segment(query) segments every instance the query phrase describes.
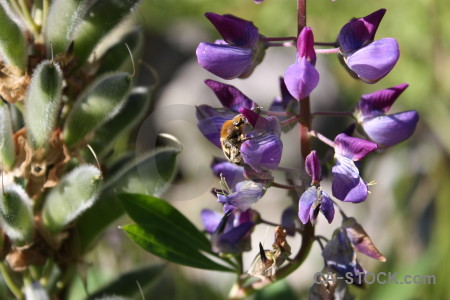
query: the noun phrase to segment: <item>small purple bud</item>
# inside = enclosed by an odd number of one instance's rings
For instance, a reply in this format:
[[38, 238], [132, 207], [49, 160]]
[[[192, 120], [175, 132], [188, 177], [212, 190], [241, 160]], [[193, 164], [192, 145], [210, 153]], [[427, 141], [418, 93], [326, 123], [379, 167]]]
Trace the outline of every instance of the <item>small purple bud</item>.
[[393, 104], [408, 86], [407, 82], [387, 89], [385, 89], [368, 94], [362, 95], [357, 107], [360, 113], [362, 118], [370, 117], [379, 115], [387, 112]]
[[308, 62], [306, 57], [303, 57], [293, 65], [289, 66], [284, 75], [285, 81], [286, 86], [291, 95], [298, 100], [300, 100], [310, 95], [313, 90], [317, 87], [319, 80], [319, 74], [315, 67], [309, 62]]
[[314, 48], [314, 38], [312, 30], [310, 27], [305, 27], [301, 32], [298, 37], [297, 42], [297, 50], [298, 60], [299, 60], [304, 57], [306, 57], [307, 61], [314, 65], [316, 64], [316, 54]]
[[312, 179], [312, 184], [319, 184], [319, 183], [321, 179], [321, 167], [319, 159], [316, 151], [314, 149], [306, 158], [305, 163], [306, 171], [308, 174]]

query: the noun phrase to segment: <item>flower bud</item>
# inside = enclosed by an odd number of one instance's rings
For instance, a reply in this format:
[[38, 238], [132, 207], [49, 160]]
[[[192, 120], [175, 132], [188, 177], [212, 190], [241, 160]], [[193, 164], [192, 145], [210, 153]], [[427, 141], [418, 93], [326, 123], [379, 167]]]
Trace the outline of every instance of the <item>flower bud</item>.
[[13, 131], [12, 126], [11, 117], [8, 105], [0, 101], [0, 159], [1, 169], [10, 170], [14, 164], [15, 160], [15, 146], [13, 138]]
[[6, 63], [18, 67], [20, 70], [25, 71], [27, 66], [27, 47], [26, 40], [24, 34], [19, 27], [10, 17], [7, 13], [4, 7], [0, 4], [0, 52], [1, 56]]
[[93, 204], [97, 198], [97, 194], [101, 181], [101, 171], [92, 165], [83, 165], [71, 171], [71, 172], [61, 179], [58, 185], [51, 190], [45, 200], [42, 215], [44, 225], [52, 232], [57, 232], [63, 229], [63, 227], [74, 220]]
[[86, 89], [79, 97], [74, 107], [69, 115], [64, 128], [64, 139], [67, 145], [72, 146], [74, 145], [89, 133], [97, 128], [105, 122], [117, 115], [124, 103], [131, 86], [131, 78], [129, 74], [124, 72], [119, 72], [106, 75], [99, 78]]
[[5, 187], [0, 193], [0, 224], [6, 234], [10, 239], [22, 242], [29, 242], [32, 240], [33, 230], [33, 217], [31, 208], [32, 204], [31, 200], [23, 188], [17, 184], [13, 184]]
[[39, 64], [32, 75], [31, 82], [25, 100], [25, 120], [28, 139], [35, 148], [45, 148], [48, 144], [50, 135], [54, 129], [58, 116], [61, 101], [62, 83], [63, 76], [59, 65], [51, 61], [47, 60]]

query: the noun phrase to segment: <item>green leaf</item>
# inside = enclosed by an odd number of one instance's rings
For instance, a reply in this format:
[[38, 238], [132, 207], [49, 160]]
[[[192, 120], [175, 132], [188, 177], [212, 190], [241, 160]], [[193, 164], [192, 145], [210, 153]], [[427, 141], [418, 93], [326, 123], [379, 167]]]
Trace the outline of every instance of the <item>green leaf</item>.
[[63, 229], [63, 227], [74, 220], [86, 210], [93, 205], [98, 196], [99, 186], [101, 183], [102, 179], [100, 170], [91, 165], [81, 165], [62, 178], [58, 185], [50, 191], [46, 198], [42, 213], [42, 219], [45, 226], [52, 232], [57, 232]]
[[33, 237], [33, 233], [34, 221], [32, 213], [32, 201], [22, 187], [16, 184], [12, 184], [3, 188], [4, 190], [0, 192], [0, 223], [3, 230], [10, 239], [19, 241], [20, 242], [30, 242]]
[[[143, 34], [142, 29], [138, 27], [139, 28], [135, 28], [123, 36], [120, 41], [111, 46], [103, 55], [100, 59], [100, 65], [97, 74], [102, 74], [107, 72], [116, 71], [118, 70], [131, 72], [133, 69], [131, 63], [131, 59], [130, 55], [138, 57], [143, 45]], [[131, 49], [131, 55], [129, 51], [128, 52], [127, 46]]]
[[87, 8], [87, 1], [81, 0], [53, 0], [51, 4], [47, 18], [45, 37], [46, 46], [48, 55], [63, 53], [67, 50], [69, 45], [72, 40], [73, 31], [77, 28], [77, 26], [82, 20], [82, 18]]
[[79, 97], [69, 115], [66, 122], [63, 133], [67, 145], [73, 146], [88, 134], [118, 114], [126, 100], [131, 87], [131, 78], [129, 74], [125, 72], [117, 72], [104, 75], [99, 78], [88, 87]]
[[158, 279], [162, 273], [165, 266], [165, 264], [156, 264], [154, 265], [148, 266], [140, 269], [131, 271], [127, 273], [121, 275], [117, 278], [105, 286], [96, 291], [87, 297], [90, 299], [98, 299], [102, 297], [114, 295], [133, 297], [139, 295], [139, 288], [137, 282], [144, 291], [147, 286], [149, 286], [154, 283], [154, 281]]
[[177, 233], [177, 234], [185, 243], [194, 245], [199, 249], [212, 253], [209, 240], [182, 214], [174, 207], [164, 200], [155, 197], [137, 194], [120, 194], [118, 196], [129, 216], [139, 225], [149, 225], [170, 228]]
[[279, 299], [288, 300], [294, 300], [299, 299], [298, 297], [290, 286], [285, 280], [281, 280], [276, 282], [261, 290], [256, 293], [256, 295], [255, 300], [275, 300]]
[[60, 108], [63, 76], [59, 65], [51, 61], [47, 60], [40, 63], [36, 68], [32, 76], [30, 85], [29, 85], [25, 99], [25, 119], [28, 139], [34, 147], [42, 148], [46, 148], [49, 142], [50, 136], [55, 127]]
[[123, 229], [132, 240], [147, 251], [170, 261], [180, 264], [197, 268], [212, 270], [234, 272], [234, 271], [213, 261], [198, 251], [195, 244], [195, 240], [188, 243], [182, 236], [182, 233], [178, 232], [176, 228], [167, 227], [163, 224], [157, 226], [152, 224], [131, 224], [122, 227]]
[[151, 102], [152, 88], [138, 87], [133, 90], [127, 99], [121, 111], [114, 117], [98, 128], [95, 132], [95, 139], [90, 144], [98, 155], [101, 157], [108, 153], [114, 144], [115, 141], [122, 135], [130, 131], [144, 117]]
[[145, 193], [151, 195], [160, 195], [168, 188], [176, 170], [176, 158], [179, 152], [178, 150], [170, 148], [165, 148], [145, 155], [141, 158], [134, 160], [115, 173], [105, 184], [98, 201], [80, 217], [77, 226], [80, 237], [80, 241], [83, 251], [88, 250], [97, 236], [110, 224], [125, 212], [119, 200], [115, 195], [116, 192], [123, 193], [135, 188], [137, 193]]
[[92, 52], [95, 47], [103, 37], [125, 17], [140, 0], [101, 0], [94, 3], [85, 14], [84, 18], [78, 27], [75, 33], [74, 48], [74, 54], [80, 63], [84, 63]]
[[0, 100], [0, 164], [2, 164], [1, 168], [9, 171], [13, 166], [16, 158], [15, 145], [13, 138], [13, 131], [10, 112], [8, 104], [4, 103]]
[[2, 58], [7, 62], [5, 63], [18, 67], [21, 71], [25, 71], [27, 66], [28, 60], [27, 62], [28, 57], [26, 52], [27, 50], [27, 45], [26, 40], [24, 34], [19, 27], [10, 17], [5, 10], [5, 8], [0, 3], [0, 50]]

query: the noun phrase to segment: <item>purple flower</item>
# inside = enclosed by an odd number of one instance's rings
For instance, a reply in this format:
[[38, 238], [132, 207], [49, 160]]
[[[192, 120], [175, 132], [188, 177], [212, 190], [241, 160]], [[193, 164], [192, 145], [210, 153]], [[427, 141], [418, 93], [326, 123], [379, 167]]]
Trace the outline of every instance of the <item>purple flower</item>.
[[359, 160], [366, 156], [369, 153], [377, 149], [377, 144], [361, 139], [349, 136], [345, 134], [340, 134], [334, 139], [335, 149], [335, 159], [336, 163], [332, 170], [333, 175], [332, 190], [333, 196], [342, 201], [355, 203], [364, 201], [368, 195], [368, 188], [366, 183], [360, 176], [359, 171], [354, 162]]
[[345, 230], [337, 229], [333, 235], [333, 238], [328, 242], [323, 250], [322, 255], [324, 258], [326, 265], [334, 269], [343, 276], [347, 276], [348, 272], [352, 276], [354, 284], [359, 285], [363, 284], [364, 275], [365, 271], [358, 261], [356, 254], [350, 241], [346, 234]]
[[255, 212], [249, 210], [246, 212], [238, 212], [230, 210], [226, 211], [225, 212], [224, 216], [214, 211], [205, 208], [201, 213], [201, 218], [206, 231], [211, 234], [212, 250], [217, 253], [238, 254], [251, 249], [251, 233], [255, 224], [253, 220], [255, 217]]
[[406, 111], [397, 113], [390, 115], [386, 114], [395, 101], [409, 85], [405, 83], [393, 87], [362, 96], [356, 108], [356, 115], [359, 123], [367, 136], [378, 144], [383, 147], [388, 147], [401, 142], [409, 138], [414, 132], [419, 119], [418, 111]]
[[201, 105], [196, 108], [196, 114], [199, 121], [198, 126], [199, 129], [205, 136], [209, 140], [218, 147], [221, 148], [220, 135], [223, 124], [238, 114], [240, 108], [256, 109], [257, 104], [251, 100], [236, 88], [233, 86], [212, 80], [206, 80], [205, 83], [215, 94], [223, 106], [223, 108], [214, 108], [208, 105]]
[[219, 40], [214, 43], [200, 43], [196, 51], [198, 62], [202, 67], [214, 74], [224, 79], [245, 78], [249, 76], [257, 65], [262, 61], [267, 47], [265, 43], [260, 40], [260, 36], [257, 28], [250, 22], [231, 15], [220, 15], [213, 13], [206, 13], [205, 15], [216, 28], [222, 36], [224, 40]]
[[313, 225], [317, 218], [319, 211], [324, 215], [329, 223], [331, 223], [334, 217], [334, 207], [333, 202], [327, 193], [323, 191], [320, 186], [321, 172], [321, 166], [316, 151], [313, 150], [307, 157], [305, 161], [306, 171], [312, 178], [311, 186], [303, 193], [299, 200], [299, 209], [298, 216], [302, 223], [305, 224], [310, 220]]
[[224, 159], [215, 158], [211, 165], [212, 170], [215, 176], [219, 177], [222, 176], [225, 180], [228, 186], [233, 190], [234, 190], [237, 183], [245, 180], [244, 173], [244, 168], [231, 163]]
[[381, 9], [365, 17], [357, 19], [355, 18], [349, 21], [341, 30], [338, 36], [338, 42], [345, 61], [349, 68], [353, 72], [363, 81], [367, 83], [374, 83], [378, 81], [388, 74], [395, 65], [399, 58], [399, 47], [397, 41], [392, 38], [386, 38], [378, 40], [374, 42], [374, 38], [379, 25], [386, 11], [385, 9]]
[[262, 184], [256, 183], [252, 181], [247, 180], [237, 183], [232, 193], [227, 195], [225, 194], [217, 194], [218, 201], [222, 203], [227, 207], [244, 212], [250, 209], [251, 205], [259, 200], [262, 196], [265, 191], [265, 189]]
[[298, 36], [297, 43], [297, 59], [296, 63], [290, 66], [285, 72], [285, 76], [284, 80], [287, 88], [291, 95], [298, 100], [300, 100], [310, 95], [310, 93], [317, 87], [319, 80], [319, 74], [315, 68], [316, 56], [314, 49], [314, 39], [312, 31], [310, 27], [305, 27]]
[[283, 145], [280, 136], [280, 126], [277, 118], [270, 116], [265, 118], [252, 110], [243, 108], [240, 111], [241, 113], [254, 128], [246, 135], [245, 140], [242, 144], [240, 149], [244, 162], [256, 171], [263, 171], [268, 169], [273, 170], [277, 168], [281, 160]]

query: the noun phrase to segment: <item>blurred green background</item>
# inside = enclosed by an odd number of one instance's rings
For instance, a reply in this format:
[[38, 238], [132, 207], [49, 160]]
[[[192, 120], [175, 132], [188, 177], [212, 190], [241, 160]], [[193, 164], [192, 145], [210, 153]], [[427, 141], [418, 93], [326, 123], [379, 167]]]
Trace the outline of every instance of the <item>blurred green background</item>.
[[[366, 229], [388, 260], [385, 264], [367, 262], [366, 269], [372, 272], [397, 272], [401, 275], [436, 275], [436, 285], [369, 285], [364, 289], [351, 289], [358, 299], [450, 299], [450, 285], [446, 283], [450, 275], [450, 93], [450, 4], [445, 0], [399, 0], [395, 1], [383, 0], [338, 0], [334, 2], [326, 0], [308, 1], [307, 24], [313, 28], [316, 41], [334, 41], [341, 27], [352, 17], [361, 17], [384, 7], [387, 11], [375, 38], [394, 37], [399, 41], [401, 54], [399, 62], [388, 76], [375, 85], [368, 85], [353, 79], [348, 75], [333, 55], [318, 58], [324, 61], [330, 73], [334, 74], [337, 87], [334, 97], [339, 103], [333, 107], [350, 109], [362, 94], [382, 89], [405, 82], [411, 84], [395, 105], [392, 112], [413, 109], [419, 111], [420, 119], [416, 132], [411, 139], [370, 159], [364, 165], [364, 178], [371, 178], [377, 181], [367, 202], [352, 209], [359, 212], [358, 220]], [[296, 34], [296, 0], [267, 0], [258, 6], [251, 0], [145, 0], [135, 15], [136, 20], [145, 27], [146, 35], [144, 61], [157, 69], [162, 84], [156, 94], [155, 106], [161, 101], [159, 97], [174, 76], [179, 76], [179, 70], [185, 63], [194, 59], [196, 46], [202, 41], [212, 41], [219, 36], [203, 15], [209, 11], [221, 14], [230, 13], [253, 22], [266, 37], [291, 36]], [[226, 297], [226, 290], [202, 283], [202, 276], [208, 277], [211, 272], [201, 271], [189, 276], [192, 269], [185, 269], [185, 273], [179, 273], [174, 265], [166, 269], [164, 279], [150, 289], [146, 294], [149, 300], [157, 293], [159, 299], [220, 299]], [[141, 252], [126, 239], [119, 245], [112, 234], [90, 258], [104, 260], [112, 272], [92, 272], [90, 278], [94, 286], [96, 280], [103, 282], [110, 278], [112, 273], [155, 260], [152, 256]], [[282, 282], [269, 291], [256, 295], [257, 299], [295, 299], [292, 290], [303, 299], [305, 295], [305, 283]], [[114, 253], [124, 253], [131, 258], [114, 264], [107, 250], [115, 244]], [[334, 124], [324, 125], [324, 132], [333, 132]], [[320, 255], [316, 254], [319, 258], [316, 271], [321, 270]], [[273, 90], [273, 97], [279, 94], [278, 90]], [[205, 94], [205, 98], [211, 98], [211, 93]], [[180, 174], [179, 181], [187, 174]]]

